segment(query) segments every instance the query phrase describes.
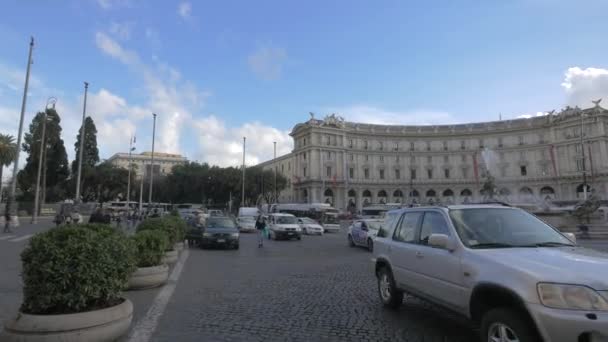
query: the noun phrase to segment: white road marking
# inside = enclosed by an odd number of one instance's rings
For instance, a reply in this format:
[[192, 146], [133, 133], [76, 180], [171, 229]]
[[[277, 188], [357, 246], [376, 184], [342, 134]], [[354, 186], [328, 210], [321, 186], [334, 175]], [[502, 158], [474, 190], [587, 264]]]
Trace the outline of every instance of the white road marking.
[[136, 325], [129, 336], [128, 342], [146, 342], [150, 340], [167, 305], [174, 291], [186, 260], [189, 255], [189, 249], [184, 249], [167, 282], [162, 289], [157, 295], [153, 303], [145, 315]]
[[8, 241], [13, 242], [17, 242], [28, 239], [33, 236], [33, 234], [30, 234], [22, 236], [21, 237], [10, 240]]
[[0, 236], [0, 240], [6, 240], [14, 237], [17, 235], [9, 235], [5, 236]]

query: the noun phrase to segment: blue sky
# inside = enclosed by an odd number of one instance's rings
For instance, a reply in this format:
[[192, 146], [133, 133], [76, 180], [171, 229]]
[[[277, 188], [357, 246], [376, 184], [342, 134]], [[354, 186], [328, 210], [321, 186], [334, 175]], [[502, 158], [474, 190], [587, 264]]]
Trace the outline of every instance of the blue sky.
[[297, 123], [306, 120], [311, 110], [320, 117], [335, 111], [349, 120], [377, 123], [430, 124], [496, 120], [501, 112], [504, 119], [560, 108], [568, 104], [588, 106], [590, 99], [608, 94], [608, 48], [606, 44], [608, 3], [601, 0], [556, 1], [545, 0], [427, 1], [190, 1], [96, 0], [34, 1], [7, 0], [0, 15], [0, 125], [2, 132], [16, 134], [29, 36], [36, 37], [32, 81], [25, 122], [26, 128], [36, 111], [42, 109], [48, 96], [59, 97], [58, 108], [64, 122], [64, 139], [71, 158], [82, 109], [83, 80], [90, 83], [88, 112], [97, 122], [102, 159], [127, 148], [130, 134], [138, 135], [138, 151], [151, 149], [151, 111], [159, 113], [157, 150], [182, 153], [191, 159], [226, 165], [239, 164], [242, 136], [248, 136], [248, 164], [268, 159], [272, 154], [272, 141], [278, 141], [279, 155], [292, 149], [288, 131]]

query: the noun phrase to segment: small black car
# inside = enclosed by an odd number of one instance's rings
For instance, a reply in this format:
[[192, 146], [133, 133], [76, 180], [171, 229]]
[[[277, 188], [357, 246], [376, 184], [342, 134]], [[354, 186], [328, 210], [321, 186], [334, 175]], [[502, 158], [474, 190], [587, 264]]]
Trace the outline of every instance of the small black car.
[[237, 226], [233, 219], [228, 217], [224, 217], [212, 216], [207, 219], [202, 234], [200, 241], [200, 247], [205, 248], [215, 246], [238, 249], [239, 247], [239, 231]]

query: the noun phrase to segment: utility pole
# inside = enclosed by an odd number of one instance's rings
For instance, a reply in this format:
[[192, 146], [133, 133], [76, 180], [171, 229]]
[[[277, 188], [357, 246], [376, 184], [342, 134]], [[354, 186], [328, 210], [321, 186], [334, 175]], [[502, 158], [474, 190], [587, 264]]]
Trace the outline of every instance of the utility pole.
[[[30, 71], [32, 62], [32, 55], [34, 44], [34, 38], [31, 37], [26, 71], [26, 75], [20, 117], [17, 141], [17, 145], [13, 168], [13, 176], [9, 196], [7, 203], [6, 210], [13, 214], [12, 217], [16, 225], [18, 219], [16, 207], [13, 203], [15, 200], [16, 187], [18, 168], [22, 137], [23, 125], [29, 82]], [[7, 222], [5, 226], [5, 232], [11, 232], [9, 223]]]
[[128, 163], [128, 172], [127, 193], [127, 197], [126, 195], [127, 201], [127, 210], [131, 209], [130, 208], [130, 192], [131, 178], [130, 180], [132, 165], [132, 152], [134, 149], [132, 145], [134, 141], [133, 135], [130, 139], [129, 150]]
[[244, 207], [245, 205], [245, 151], [246, 141], [246, 137], [243, 137], [243, 153], [242, 172], [242, 192], [241, 207]]
[[139, 212], [140, 216], [142, 214], [143, 204], [143, 188], [144, 190], [143, 184], [144, 176], [145, 172], [143, 173], [140, 179], [140, 183], [139, 200]]
[[84, 95], [84, 99], [82, 119], [82, 123], [80, 133], [79, 161], [78, 166], [77, 178], [76, 182], [75, 203], [80, 203], [80, 183], [82, 174], [83, 152], [84, 148], [85, 132], [85, 125], [86, 107], [88, 87], [88, 82], [84, 82], [85, 91]]
[[587, 185], [586, 168], [585, 153], [583, 136], [584, 134], [584, 116], [585, 116], [583, 112], [581, 112], [581, 123], [580, 142], [582, 154], [582, 164], [583, 186], [583, 192], [584, 200], [587, 200]]
[[277, 174], [276, 155], [276, 142], [277, 141], [273, 142], [274, 148], [274, 157], [273, 161], [274, 167], [274, 202], [277, 203], [278, 203], [277, 183]]
[[40, 204], [40, 182], [42, 167], [43, 162], [44, 152], [46, 148], [45, 134], [47, 121], [47, 114], [49, 103], [53, 103], [52, 104], [53, 111], [55, 108], [56, 98], [50, 97], [47, 102], [43, 116], [42, 131], [41, 135], [39, 157], [37, 175], [35, 192], [35, 196], [34, 211], [32, 215], [31, 223], [36, 225], [38, 216]]
[[152, 193], [153, 189], [154, 169], [154, 158], [155, 136], [155, 130], [156, 120], [157, 114], [153, 113], [153, 129], [152, 144], [151, 161], [150, 178], [148, 202], [148, 211], [150, 211], [152, 207]]

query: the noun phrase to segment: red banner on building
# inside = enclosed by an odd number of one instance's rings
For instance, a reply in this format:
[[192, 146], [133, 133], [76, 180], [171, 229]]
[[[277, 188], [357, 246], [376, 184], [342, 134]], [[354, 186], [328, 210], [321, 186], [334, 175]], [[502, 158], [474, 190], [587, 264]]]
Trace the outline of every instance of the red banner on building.
[[550, 155], [553, 169], [555, 178], [556, 177], [558, 177], [556, 163], [555, 156], [554, 145], [550, 145]]
[[476, 181], [479, 186], [479, 177], [478, 166], [476, 153], [474, 153], [473, 156], [474, 175]]

